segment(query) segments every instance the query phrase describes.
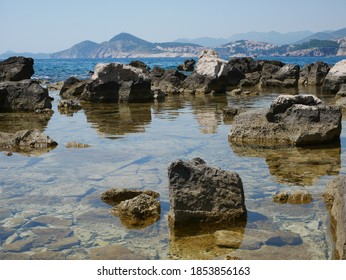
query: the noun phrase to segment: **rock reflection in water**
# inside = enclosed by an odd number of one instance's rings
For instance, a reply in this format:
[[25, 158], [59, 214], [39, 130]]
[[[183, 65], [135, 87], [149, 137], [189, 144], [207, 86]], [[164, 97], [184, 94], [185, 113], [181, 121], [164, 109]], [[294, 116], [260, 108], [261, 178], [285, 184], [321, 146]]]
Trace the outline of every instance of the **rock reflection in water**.
[[338, 175], [341, 167], [341, 158], [340, 160], [341, 149], [339, 143], [332, 146], [319, 146], [307, 148], [288, 147], [276, 148], [262, 148], [247, 146], [236, 145], [229, 142], [229, 144], [234, 152], [237, 156], [256, 157], [264, 158], [271, 174], [275, 177], [278, 183], [288, 184], [302, 186], [309, 186], [314, 185], [319, 178], [326, 175], [331, 176]]
[[128, 133], [137, 133], [144, 132], [146, 127], [151, 121], [151, 105], [146, 103], [136, 104], [96, 104], [86, 103], [82, 105], [88, 122], [92, 124], [94, 128], [96, 128], [99, 133], [105, 137], [113, 139]]
[[5, 132], [14, 133], [20, 130], [24, 130], [24, 129], [28, 130], [37, 129], [41, 131], [44, 131], [48, 125], [48, 123], [51, 118], [53, 111], [48, 112], [44, 113], [20, 112], [4, 112], [0, 113], [0, 131]]
[[213, 259], [224, 256], [239, 248], [243, 240], [246, 222], [236, 223], [235, 227], [216, 226], [210, 225], [210, 227], [176, 227], [170, 226], [170, 250], [169, 252], [172, 259], [200, 259], [202, 260]]

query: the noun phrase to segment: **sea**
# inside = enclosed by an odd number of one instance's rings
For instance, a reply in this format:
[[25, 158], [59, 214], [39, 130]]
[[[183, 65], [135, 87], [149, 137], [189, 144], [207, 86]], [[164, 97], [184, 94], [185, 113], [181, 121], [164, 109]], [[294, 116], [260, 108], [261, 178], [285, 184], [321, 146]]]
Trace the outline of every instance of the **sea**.
[[[82, 79], [86, 79], [90, 77], [90, 71], [93, 71], [97, 63], [107, 63], [114, 62], [128, 64], [135, 59], [127, 58], [109, 58], [107, 59], [35, 59], [34, 69], [35, 71], [33, 78], [53, 82], [64, 81], [72, 76]], [[257, 57], [254, 59], [278, 60], [290, 64], [297, 64], [302, 67], [306, 64], [309, 64], [318, 61], [322, 61], [328, 64], [332, 65], [341, 60], [346, 58], [341, 56], [336, 57]], [[165, 69], [175, 68], [189, 58], [180, 58], [142, 58], [136, 59], [142, 61], [151, 68], [158, 66]], [[223, 59], [228, 59], [225, 56]], [[196, 60], [198, 58], [192, 58]]]
[[[329, 213], [322, 197], [329, 181], [341, 174], [346, 174], [346, 122], [343, 118], [340, 144], [320, 147], [263, 149], [252, 147], [235, 146], [228, 141], [228, 133], [234, 120], [223, 117], [223, 108], [228, 105], [237, 106], [244, 109], [267, 108], [279, 94], [315, 94], [327, 104], [335, 104], [334, 96], [322, 93], [316, 88], [300, 87], [294, 90], [284, 89], [256, 90], [258, 94], [240, 95], [177, 95], [167, 96], [164, 101], [138, 104], [102, 104], [84, 103], [81, 110], [72, 112], [58, 111], [59, 91], [53, 90], [48, 93], [53, 99], [53, 114], [18, 113], [0, 112], [0, 132], [13, 132], [23, 129], [39, 129], [57, 142], [59, 146], [50, 150], [24, 153], [0, 151], [0, 259], [170, 259], [310, 259], [327, 260], [335, 258], [335, 246]], [[196, 157], [204, 159], [208, 165], [237, 172], [242, 179], [248, 216], [246, 224], [240, 227], [208, 228], [200, 231], [187, 228], [177, 232], [168, 221], [170, 206], [167, 171], [170, 164], [177, 159], [190, 160]], [[159, 220], [147, 226], [132, 226], [112, 214], [111, 207], [100, 199], [101, 194], [112, 188], [125, 188], [141, 190], [152, 190], [160, 193], [161, 216]], [[52, 83], [65, 80], [73, 75], [86, 80], [97, 63], [112, 62], [128, 63], [133, 59], [35, 59], [34, 78]], [[313, 202], [306, 204], [280, 204], [273, 201], [273, 195], [281, 191], [291, 192], [295, 190], [309, 191]], [[345, 57], [272, 57], [255, 59], [273, 59], [302, 66], [320, 60], [332, 65]], [[187, 58], [141, 59], [150, 67], [174, 68]], [[70, 148], [69, 142], [87, 144], [88, 148]]]

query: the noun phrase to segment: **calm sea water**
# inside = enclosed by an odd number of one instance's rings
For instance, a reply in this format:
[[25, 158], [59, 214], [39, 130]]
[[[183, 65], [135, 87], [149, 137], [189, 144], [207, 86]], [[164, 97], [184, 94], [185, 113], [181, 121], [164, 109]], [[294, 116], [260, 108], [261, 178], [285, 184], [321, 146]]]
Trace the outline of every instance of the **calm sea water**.
[[[20, 129], [39, 128], [60, 144], [54, 150], [39, 154], [14, 154], [8, 157], [4, 151], [0, 152], [0, 259], [49, 258], [85, 259], [104, 258], [110, 259], [142, 257], [152, 259], [212, 259], [232, 256], [247, 259], [332, 259], [334, 247], [330, 226], [330, 220], [322, 196], [328, 181], [346, 171], [346, 130], [342, 130], [340, 146], [327, 148], [253, 149], [231, 145], [228, 141], [228, 133], [233, 121], [223, 118], [222, 108], [228, 104], [236, 105], [247, 109], [268, 107], [272, 100], [280, 94], [291, 92], [270, 90], [260, 91], [258, 96], [169, 96], [164, 102], [143, 104], [84, 104], [83, 109], [73, 114], [66, 114], [57, 110], [59, 95], [58, 91], [52, 91], [54, 113], [51, 117], [27, 113], [0, 113], [0, 131], [14, 132]], [[177, 159], [190, 159], [200, 156], [210, 165], [238, 172], [243, 180], [246, 203], [249, 214], [247, 224], [234, 233], [234, 229], [226, 229], [229, 238], [236, 236], [237, 240], [232, 248], [216, 245], [216, 236], [212, 229], [207, 232], [198, 232], [192, 235], [179, 235], [168, 225], [169, 200], [167, 170], [170, 163]], [[110, 207], [100, 200], [101, 193], [113, 187], [139, 189], [150, 189], [160, 193], [161, 219], [154, 224], [143, 229], [128, 228], [116, 217], [109, 212]], [[35, 60], [35, 75], [53, 81], [63, 80], [72, 75], [87, 77], [89, 72], [99, 60]], [[309, 190], [314, 200], [308, 205], [278, 204], [272, 202], [272, 196], [279, 190], [291, 191], [299, 189]], [[150, 66], [174, 67], [184, 59], [142, 60]], [[298, 88], [299, 93], [315, 93], [326, 102], [335, 103], [333, 96], [319, 94], [314, 88]], [[66, 148], [66, 144], [72, 141], [89, 144], [91, 148], [81, 149]], [[334, 63], [336, 58], [325, 58], [325, 62]], [[116, 60], [123, 63], [130, 60]]]
[[[126, 58], [120, 59], [36, 59], [34, 66], [35, 71], [34, 78], [47, 80], [51, 82], [63, 81], [74, 75], [82, 79], [86, 79], [90, 76], [89, 71], [92, 71], [95, 67], [97, 63], [102, 63], [117, 62], [126, 64], [132, 61], [134, 59]], [[279, 60], [288, 63], [297, 64], [301, 66], [318, 61], [323, 61], [332, 65], [341, 60], [346, 58], [346, 57], [259, 57], [258, 59]], [[137, 60], [142, 61], [152, 68], [155, 66], [159, 66], [165, 69], [174, 68], [188, 58], [141, 58]]]

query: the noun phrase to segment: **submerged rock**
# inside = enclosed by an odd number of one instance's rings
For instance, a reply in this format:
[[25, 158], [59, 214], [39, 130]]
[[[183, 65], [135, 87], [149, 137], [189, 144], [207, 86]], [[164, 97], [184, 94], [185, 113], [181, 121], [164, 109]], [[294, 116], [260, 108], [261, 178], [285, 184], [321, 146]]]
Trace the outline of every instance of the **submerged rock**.
[[201, 158], [196, 158], [190, 161], [185, 161], [179, 160], [171, 163], [168, 169], [170, 200], [171, 207], [169, 215], [170, 222], [175, 226], [197, 224], [235, 224], [237, 222], [246, 220], [246, 209], [244, 199], [244, 193], [241, 179], [237, 173], [231, 172], [208, 166]]
[[160, 219], [160, 203], [155, 199], [159, 197], [159, 193], [152, 191], [146, 191], [123, 189], [112, 189], [105, 192], [101, 195], [101, 199], [106, 203], [110, 205], [115, 206], [110, 210], [113, 214], [120, 218], [121, 222], [128, 228], [143, 228], [148, 226], [154, 223]]
[[0, 111], [33, 111], [47, 109], [53, 108], [48, 94], [47, 89], [42, 88], [37, 81], [29, 80], [24, 80], [15, 82], [8, 81], [0, 83]]
[[273, 201], [275, 202], [282, 203], [303, 204], [308, 204], [312, 202], [312, 198], [311, 194], [307, 191], [303, 190], [297, 190], [290, 192], [286, 192], [284, 191], [276, 193], [273, 197]]
[[326, 191], [323, 196], [332, 217], [331, 222], [331, 227], [333, 234], [335, 238], [335, 251], [334, 258], [339, 259], [346, 260], [346, 176], [342, 175], [328, 182]]
[[296, 96], [282, 95], [273, 101], [269, 109], [264, 109], [249, 111], [241, 114], [236, 117], [233, 125], [229, 133], [229, 140], [234, 143], [261, 146], [290, 145], [301, 146], [315, 144], [330, 143], [338, 140], [341, 132], [341, 109], [337, 106], [330, 106], [322, 104], [321, 100], [313, 96], [309, 95], [305, 96], [301, 95]]
[[0, 82], [7, 81], [19, 81], [27, 79], [30, 79], [34, 72], [33, 66], [34, 62], [33, 58], [28, 58], [20, 56], [16, 57], [11, 57], [5, 60], [1, 61], [0, 62]]

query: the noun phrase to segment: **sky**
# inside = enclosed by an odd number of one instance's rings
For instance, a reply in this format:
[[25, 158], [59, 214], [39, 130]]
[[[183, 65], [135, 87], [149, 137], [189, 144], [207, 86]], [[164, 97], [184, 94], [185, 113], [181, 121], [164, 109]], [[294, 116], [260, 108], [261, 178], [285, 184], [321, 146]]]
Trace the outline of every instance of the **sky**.
[[340, 29], [346, 27], [346, 0], [290, 0], [286, 1], [270, 0], [179, 0], [56, 0], [0, 0], [0, 53], [10, 50], [17, 52], [44, 52], [49, 53], [64, 50], [84, 40], [91, 40], [98, 43], [105, 41], [122, 32], [127, 32], [151, 42], [162, 42], [173, 41], [179, 38], [218, 37], [227, 38], [234, 34], [255, 31], [262, 32], [275, 31], [283, 33], [308, 30], [314, 32]]

